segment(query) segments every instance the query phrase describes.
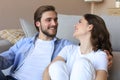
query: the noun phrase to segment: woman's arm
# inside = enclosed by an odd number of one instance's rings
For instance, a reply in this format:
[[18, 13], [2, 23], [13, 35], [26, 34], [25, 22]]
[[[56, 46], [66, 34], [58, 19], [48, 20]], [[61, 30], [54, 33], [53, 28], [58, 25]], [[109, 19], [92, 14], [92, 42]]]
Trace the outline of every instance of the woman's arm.
[[50, 77], [48, 71], [48, 66], [43, 73], [43, 80], [50, 80]]
[[108, 74], [108, 61], [109, 63], [108, 59], [108, 55], [106, 54], [104, 53], [106, 52], [98, 52], [98, 55], [97, 53], [95, 59], [95, 63], [96, 67], [95, 65], [96, 72], [96, 76], [95, 80], [107, 80]]
[[43, 80], [50, 80], [49, 71], [49, 66], [53, 63], [57, 61], [64, 61], [65, 63], [65, 61], [61, 56], [57, 56], [48, 66], [45, 70], [43, 74]]

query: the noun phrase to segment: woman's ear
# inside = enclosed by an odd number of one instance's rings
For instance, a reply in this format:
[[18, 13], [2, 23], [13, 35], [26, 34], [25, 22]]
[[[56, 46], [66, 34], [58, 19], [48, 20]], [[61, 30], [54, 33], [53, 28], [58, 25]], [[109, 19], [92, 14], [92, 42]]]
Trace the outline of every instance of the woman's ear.
[[34, 24], [38, 27], [40, 27], [40, 21], [38, 21]]
[[89, 30], [91, 31], [93, 29], [94, 25], [92, 24], [91, 23], [88, 27]]

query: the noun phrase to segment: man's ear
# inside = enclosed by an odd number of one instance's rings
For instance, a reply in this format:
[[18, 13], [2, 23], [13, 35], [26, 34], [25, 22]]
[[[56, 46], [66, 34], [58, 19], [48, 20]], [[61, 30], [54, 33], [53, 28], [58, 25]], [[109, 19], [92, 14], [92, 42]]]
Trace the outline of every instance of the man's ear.
[[38, 27], [40, 27], [40, 21], [38, 21], [34, 24]]

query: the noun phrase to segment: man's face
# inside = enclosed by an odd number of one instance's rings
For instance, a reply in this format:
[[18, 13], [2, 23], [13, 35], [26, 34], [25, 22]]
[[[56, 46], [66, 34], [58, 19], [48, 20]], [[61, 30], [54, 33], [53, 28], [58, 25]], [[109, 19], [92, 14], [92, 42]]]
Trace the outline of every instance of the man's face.
[[58, 20], [56, 12], [52, 11], [47, 11], [43, 13], [41, 19], [39, 28], [40, 34], [40, 35], [48, 37], [52, 37], [52, 38], [56, 36], [58, 24], [57, 18]]

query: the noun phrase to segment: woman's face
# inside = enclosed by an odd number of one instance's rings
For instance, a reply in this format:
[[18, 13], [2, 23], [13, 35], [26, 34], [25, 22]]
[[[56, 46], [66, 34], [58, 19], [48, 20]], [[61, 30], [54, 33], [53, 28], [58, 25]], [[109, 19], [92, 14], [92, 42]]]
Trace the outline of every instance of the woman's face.
[[83, 16], [83, 18], [79, 20], [79, 21], [75, 26], [75, 30], [73, 36], [78, 39], [79, 38], [88, 34], [90, 30], [89, 27], [90, 26], [85, 18]]

